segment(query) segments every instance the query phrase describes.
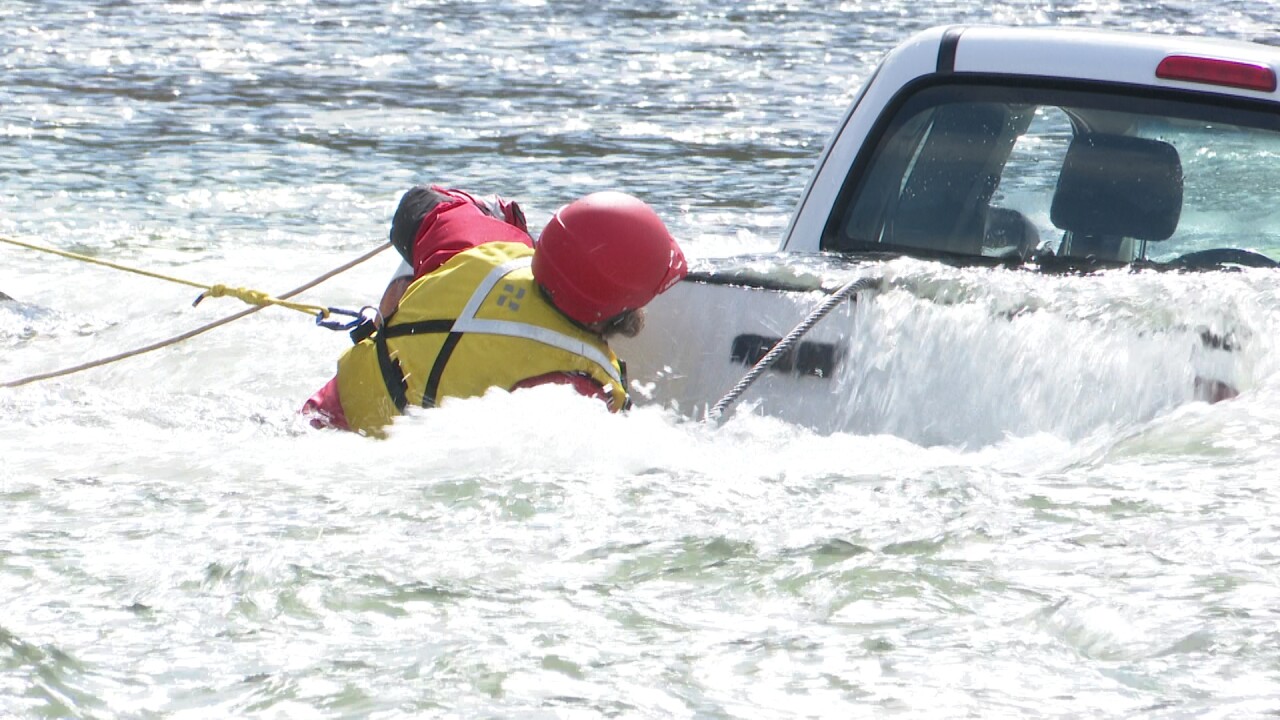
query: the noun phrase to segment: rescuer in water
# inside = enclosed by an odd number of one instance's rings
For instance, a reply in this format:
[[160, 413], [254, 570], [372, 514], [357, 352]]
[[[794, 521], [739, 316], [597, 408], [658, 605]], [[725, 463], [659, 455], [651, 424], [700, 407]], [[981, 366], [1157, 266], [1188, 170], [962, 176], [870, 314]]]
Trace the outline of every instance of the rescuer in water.
[[376, 434], [409, 406], [432, 407], [447, 397], [475, 397], [494, 387], [512, 390], [546, 384], [566, 384], [585, 395], [601, 398], [615, 412], [629, 405], [623, 366], [609, 347], [609, 336], [634, 336], [643, 327], [643, 306], [684, 277], [687, 271], [684, 255], [652, 207], [622, 192], [594, 192], [559, 209], [534, 243], [518, 205], [499, 199], [489, 202], [458, 190], [419, 186], [405, 192], [393, 218], [389, 239], [407, 263], [406, 273], [392, 280], [380, 303], [381, 327], [339, 358], [337, 374], [302, 407], [316, 427], [334, 427]]

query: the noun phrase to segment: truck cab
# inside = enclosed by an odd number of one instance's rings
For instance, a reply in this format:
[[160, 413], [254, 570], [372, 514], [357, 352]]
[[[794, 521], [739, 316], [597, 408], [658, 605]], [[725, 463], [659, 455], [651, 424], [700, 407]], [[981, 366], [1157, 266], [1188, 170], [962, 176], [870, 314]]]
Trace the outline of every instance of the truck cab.
[[[1268, 208], [1271, 196], [1258, 191], [1257, 182], [1280, 180], [1278, 171], [1258, 161], [1280, 153], [1280, 122], [1276, 102], [1276, 49], [1249, 43], [1086, 30], [955, 27], [927, 31], [892, 51], [849, 109], [825, 150], [781, 243], [782, 251], [852, 254], [894, 253], [968, 261], [1036, 262], [1049, 268], [1151, 262], [1187, 265], [1219, 262], [1272, 267], [1280, 245], [1280, 224]], [[1229, 226], [1215, 222], [1226, 215], [1240, 221]]]

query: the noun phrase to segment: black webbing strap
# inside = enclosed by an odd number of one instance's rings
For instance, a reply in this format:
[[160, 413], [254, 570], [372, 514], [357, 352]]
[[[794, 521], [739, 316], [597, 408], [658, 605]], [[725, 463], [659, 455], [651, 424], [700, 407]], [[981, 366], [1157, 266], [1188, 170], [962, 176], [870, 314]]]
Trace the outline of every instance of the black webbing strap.
[[379, 335], [389, 338], [420, 334], [439, 333], [450, 332], [455, 320], [447, 319], [438, 319], [393, 325], [379, 331]]
[[[377, 332], [373, 337], [375, 343], [379, 365], [386, 389], [398, 411], [403, 412], [407, 405], [407, 383], [400, 365], [390, 355], [387, 340], [391, 338], [422, 334], [451, 332], [454, 320], [443, 319], [401, 324], [387, 327]], [[434, 404], [434, 396], [445, 361], [458, 341], [454, 337], [458, 333], [451, 333], [441, 350], [429, 376], [427, 393], [424, 394], [424, 406], [429, 407]], [[432, 398], [432, 404], [427, 404], [427, 398]], [[434, 385], [430, 379], [434, 377]]]
[[446, 365], [452, 353], [462, 337], [464, 333], [451, 332], [442, 345], [431, 370], [428, 376], [421, 403], [424, 408], [434, 407], [437, 401], [436, 397], [439, 389], [439, 385]]
[[631, 410], [633, 406], [631, 395], [627, 390], [629, 386], [627, 371], [627, 366], [625, 361], [618, 359], [619, 375], [625, 399], [622, 410], [627, 411]]
[[407, 405], [406, 390], [406, 381], [401, 367], [390, 355], [385, 336], [382, 332], [374, 333], [373, 339], [376, 349], [377, 359], [386, 390], [393, 403], [399, 412], [403, 412]]

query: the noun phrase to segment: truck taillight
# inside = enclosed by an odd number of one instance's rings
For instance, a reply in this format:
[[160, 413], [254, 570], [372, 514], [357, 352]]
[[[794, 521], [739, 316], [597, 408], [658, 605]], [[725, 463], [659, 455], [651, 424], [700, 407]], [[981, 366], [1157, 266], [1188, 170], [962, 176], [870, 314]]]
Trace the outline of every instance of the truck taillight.
[[1277, 89], [1277, 78], [1274, 69], [1266, 65], [1243, 62], [1183, 55], [1170, 55], [1161, 61], [1156, 70], [1156, 77], [1163, 79], [1192, 82], [1271, 92]]

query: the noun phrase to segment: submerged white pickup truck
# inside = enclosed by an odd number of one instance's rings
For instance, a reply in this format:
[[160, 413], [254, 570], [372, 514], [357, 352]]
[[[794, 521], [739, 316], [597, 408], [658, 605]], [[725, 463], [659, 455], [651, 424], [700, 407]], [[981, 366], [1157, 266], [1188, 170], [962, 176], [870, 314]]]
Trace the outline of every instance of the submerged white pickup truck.
[[[1280, 250], [1280, 97], [1276, 91], [1280, 49], [1246, 42], [1081, 29], [972, 27], [938, 27], [911, 38], [887, 55], [859, 92], [827, 143], [776, 253], [702, 260], [688, 278], [652, 304], [647, 330], [619, 346], [638, 400], [670, 406], [694, 418], [703, 414], [831, 289], [854, 277], [881, 278], [880, 290], [864, 293], [818, 324], [744, 396], [745, 408], [825, 430], [888, 432], [911, 426], [923, 442], [964, 440], [982, 404], [989, 434], [1087, 431], [1090, 420], [1061, 420], [1063, 412], [1090, 411], [1088, 399], [1103, 393], [1141, 416], [1181, 402], [1231, 396], [1239, 379], [1241, 333], [1231, 309], [1181, 318], [1159, 299], [1220, 270], [1249, 278], [1277, 266]], [[903, 423], [904, 414], [936, 412], [937, 426], [959, 425], [930, 435], [918, 419]]]

